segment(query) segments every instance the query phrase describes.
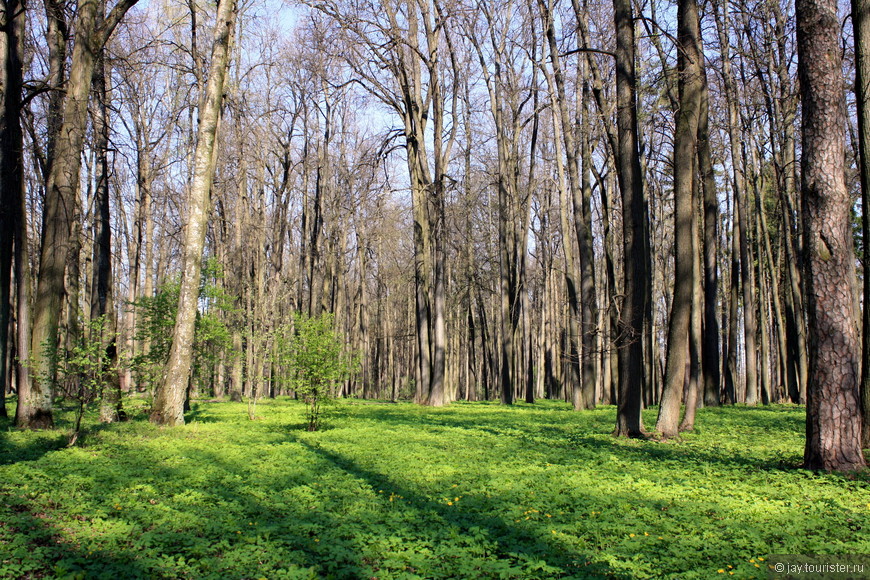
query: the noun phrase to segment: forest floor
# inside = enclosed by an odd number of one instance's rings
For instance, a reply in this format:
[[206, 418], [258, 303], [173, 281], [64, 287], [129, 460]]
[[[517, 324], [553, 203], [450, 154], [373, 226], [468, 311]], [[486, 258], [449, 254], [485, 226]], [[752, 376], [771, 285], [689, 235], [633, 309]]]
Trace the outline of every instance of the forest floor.
[[[506, 407], [493, 403], [456, 403], [440, 410], [400, 404], [342, 401], [335, 405], [322, 432], [303, 431], [303, 406], [291, 400], [266, 400], [257, 405], [258, 420], [249, 420], [245, 404], [197, 402], [182, 428], [160, 428], [149, 425], [143, 406], [131, 411], [132, 421], [110, 426], [90, 425], [76, 447], [65, 448], [67, 432], [19, 432], [0, 419], [0, 578], [133, 578], [766, 578], [771, 554], [870, 554], [870, 486], [867, 475], [851, 477], [800, 470], [805, 411], [792, 406], [710, 408], [698, 411], [697, 431], [670, 442], [616, 440], [610, 435], [615, 419], [614, 407], [572, 413], [564, 403], [547, 401]], [[58, 415], [62, 428], [70, 423], [72, 412]], [[648, 427], [654, 423], [655, 409], [644, 416]]]

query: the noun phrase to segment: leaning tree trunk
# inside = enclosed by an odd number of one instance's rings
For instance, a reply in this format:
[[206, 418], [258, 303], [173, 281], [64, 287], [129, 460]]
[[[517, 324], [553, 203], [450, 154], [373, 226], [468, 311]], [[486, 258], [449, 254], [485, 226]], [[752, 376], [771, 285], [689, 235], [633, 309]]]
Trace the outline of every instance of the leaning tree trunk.
[[861, 469], [866, 466], [861, 447], [862, 422], [859, 387], [860, 348], [854, 316], [853, 290], [854, 278], [854, 256], [850, 218], [850, 198], [845, 183], [844, 166], [845, 112], [836, 0], [796, 0], [796, 12], [799, 80], [802, 91], [802, 207], [805, 260], [804, 264], [809, 330], [809, 374], [804, 465], [810, 469], [845, 471]]
[[169, 358], [164, 378], [157, 391], [150, 417], [152, 422], [165, 425], [184, 424], [183, 408], [190, 372], [204, 243], [210, 209], [210, 196], [215, 166], [218, 129], [223, 99], [224, 85], [236, 12], [236, 0], [221, 0], [218, 7], [211, 61], [203, 108], [201, 112], [193, 165], [193, 178], [190, 189], [183, 250], [182, 269], [177, 316]]

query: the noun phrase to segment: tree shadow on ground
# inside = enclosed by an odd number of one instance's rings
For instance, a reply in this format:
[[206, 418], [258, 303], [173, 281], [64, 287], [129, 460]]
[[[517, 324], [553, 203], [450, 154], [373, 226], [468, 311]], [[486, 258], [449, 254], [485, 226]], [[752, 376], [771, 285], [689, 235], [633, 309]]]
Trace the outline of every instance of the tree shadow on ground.
[[[739, 450], [732, 448], [700, 448], [680, 439], [664, 441], [618, 439], [610, 436], [610, 415], [586, 416], [570, 411], [550, 416], [541, 411], [535, 412], [529, 407], [517, 407], [501, 415], [488, 415], [485, 423], [467, 417], [467, 413], [455, 414], [445, 410], [427, 413], [403, 413], [401, 409], [376, 409], [366, 413], [365, 418], [396, 428], [403, 427], [422, 428], [434, 430], [464, 431], [470, 435], [483, 434], [514, 442], [523, 452], [536, 451], [546, 462], [559, 463], [576, 458], [577, 451], [597, 455], [605, 451], [640, 461], [654, 460], [716, 465], [729, 469], [735, 467], [759, 470], [793, 470], [799, 466], [799, 459], [780, 457], [773, 459], [750, 448]], [[739, 428], [749, 430], [770, 429], [770, 414], [776, 414], [781, 428], [783, 420], [788, 423], [785, 428], [800, 433], [803, 428], [802, 418], [794, 416], [794, 409], [774, 407], [746, 407], [741, 410]], [[699, 418], [699, 428], [730, 429], [729, 423], [717, 416], [717, 409], [710, 409]], [[534, 422], [518, 423], [516, 414], [528, 411]], [[714, 424], [704, 425], [705, 420]]]
[[0, 513], [0, 543], [2, 547], [0, 562], [0, 578], [43, 578], [41, 577], [104, 579], [128, 578], [133, 580], [155, 577], [129, 558], [108, 553], [102, 550], [86, 551], [66, 540], [56, 531], [52, 514], [36, 512], [31, 505], [0, 487], [0, 503], [5, 504]]
[[[414, 522], [416, 532], [428, 542], [435, 544], [454, 541], [458, 538], [466, 537], [491, 548], [486, 560], [479, 562], [482, 568], [466, 571], [478, 577], [498, 577], [497, 565], [490, 569], [486, 567], [487, 563], [502, 561], [513, 564], [515, 572], [523, 566], [527, 566], [527, 578], [546, 578], [548, 574], [535, 574], [536, 565], [541, 564], [564, 571], [551, 577], [591, 578], [624, 578], [613, 573], [606, 564], [595, 562], [590, 554], [582, 554], [547, 538], [521, 529], [506, 522], [503, 518], [465, 509], [429, 498], [394, 478], [364, 467], [347, 457], [291, 435], [291, 440], [302, 446], [308, 451], [363, 482], [374, 490], [387, 490], [418, 514]], [[433, 577], [454, 577], [455, 572]], [[518, 577], [506, 571], [509, 577]]]

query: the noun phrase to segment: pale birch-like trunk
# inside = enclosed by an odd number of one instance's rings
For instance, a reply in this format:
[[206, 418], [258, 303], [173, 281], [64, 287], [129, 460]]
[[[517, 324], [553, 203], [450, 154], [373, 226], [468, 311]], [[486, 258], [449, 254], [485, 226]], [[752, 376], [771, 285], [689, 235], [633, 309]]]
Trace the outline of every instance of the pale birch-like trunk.
[[181, 280], [177, 316], [170, 353], [163, 380], [158, 387], [150, 417], [152, 422], [164, 425], [184, 424], [183, 408], [190, 372], [204, 243], [210, 209], [210, 196], [215, 167], [215, 151], [231, 42], [236, 13], [235, 0], [221, 0], [218, 7], [211, 61], [198, 131], [193, 166], [193, 177], [189, 193], [187, 219], [184, 236]]

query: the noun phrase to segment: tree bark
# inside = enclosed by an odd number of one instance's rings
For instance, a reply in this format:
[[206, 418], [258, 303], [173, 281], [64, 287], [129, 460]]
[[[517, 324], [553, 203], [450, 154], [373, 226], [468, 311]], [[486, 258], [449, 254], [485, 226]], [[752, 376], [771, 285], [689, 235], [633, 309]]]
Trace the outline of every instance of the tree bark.
[[862, 235], [864, 242], [863, 269], [862, 358], [861, 387], [861, 401], [863, 421], [862, 448], [870, 448], [870, 250], [867, 245], [870, 241], [870, 45], [870, 0], [852, 0], [852, 18], [854, 34], [855, 64], [856, 73], [855, 90], [858, 124], [859, 165], [862, 196]]
[[717, 407], [720, 403], [721, 383], [720, 360], [720, 331], [717, 315], [717, 307], [719, 283], [717, 251], [719, 240], [719, 209], [715, 176], [712, 160], [709, 126], [709, 89], [705, 67], [702, 67], [703, 80], [698, 139], [698, 159], [703, 198], [703, 268], [704, 272], [703, 303], [703, 330], [702, 341], [703, 405]]
[[648, 279], [644, 261], [636, 258], [644, 255], [645, 213], [638, 143], [634, 20], [631, 0], [613, 0], [616, 37], [617, 133], [618, 139], [617, 171], [623, 211], [623, 233], [624, 295], [619, 324], [617, 343], [620, 353], [617, 421], [614, 435], [640, 438], [644, 433], [641, 411], [641, 399], [644, 382], [643, 335], [643, 322], [649, 294]]
[[[101, 52], [94, 73], [93, 88], [96, 105], [92, 123], [95, 141], [94, 145], [97, 163], [95, 183], [94, 216], [93, 269], [90, 311], [90, 321], [104, 317], [98, 337], [91, 336], [89, 340], [99, 340], [103, 346], [103, 351], [100, 408], [100, 422], [107, 423], [116, 422], [121, 416], [120, 378], [118, 374], [118, 356], [116, 336], [117, 321], [115, 314], [112, 269], [109, 180], [109, 108], [105, 58]], [[105, 7], [103, 2], [98, 15], [101, 19]]]
[[211, 205], [210, 197], [215, 167], [215, 154], [224, 89], [236, 12], [236, 0], [221, 0], [218, 6], [211, 61], [203, 107], [201, 112], [193, 165], [193, 177], [189, 192], [187, 221], [184, 237], [182, 269], [177, 316], [170, 353], [163, 380], [158, 387], [150, 417], [152, 422], [164, 425], [178, 425], [184, 423], [183, 408], [190, 372], [204, 242]]
[[860, 348], [853, 308], [854, 256], [849, 215], [851, 205], [844, 174], [845, 111], [840, 50], [838, 43], [840, 31], [836, 0], [796, 0], [796, 12], [799, 80], [802, 90], [802, 210], [805, 257], [804, 278], [807, 288], [807, 300], [809, 340], [809, 374], [804, 464], [806, 468], [830, 471], [853, 471], [866, 467], [861, 447], [862, 417], [860, 406]]
[[137, 0], [123, 0], [115, 6], [102, 23], [98, 25], [100, 2], [96, 0], [81, 0], [78, 5], [74, 46], [61, 123], [50, 165], [46, 188], [40, 256], [40, 266], [35, 299], [31, 346], [31, 391], [19, 399], [16, 420], [19, 427], [44, 428], [53, 426], [52, 406], [54, 378], [58, 343], [58, 327], [65, 291], [64, 272], [71, 239], [76, 196], [78, 191], [82, 153], [87, 123], [87, 107], [96, 56], [101, 52], [107, 40], [128, 9], [134, 5]]
[[[22, 276], [21, 266], [27, 258], [26, 248], [21, 247], [26, 238], [22, 234], [26, 227], [26, 214], [24, 210], [24, 177], [23, 136], [20, 122], [23, 84], [23, 60], [26, 6], [18, 0], [4, 0], [2, 85], [3, 89], [2, 112], [0, 119], [0, 374], [0, 416], [6, 417], [6, 393], [12, 374], [8, 371], [13, 362], [8, 359], [12, 308], [12, 266], [16, 263], [16, 281], [19, 286], [30, 283], [29, 276]], [[29, 309], [29, 297], [23, 304], [24, 309]], [[17, 320], [19, 328], [23, 321]]]
[[[587, 397], [584, 392], [588, 385], [595, 387], [594, 350], [596, 318], [588, 318], [595, 311], [594, 284], [594, 265], [590, 256], [591, 244], [589, 231], [582, 208], [582, 195], [574, 130], [568, 111], [565, 84], [555, 34], [552, 14], [546, 0], [538, 0], [549, 49], [552, 74], [547, 76], [553, 110], [553, 123], [559, 125], [555, 130], [555, 139], [561, 139], [563, 143], [557, 143], [557, 165], [567, 169], [567, 184], [564, 179], [565, 169], [560, 170], [560, 211], [565, 259], [565, 278], [568, 294], [570, 314], [569, 324], [572, 374], [576, 375], [572, 383], [572, 401], [575, 411], [587, 408]], [[568, 210], [571, 206], [575, 220], [574, 235], [577, 239], [580, 252], [580, 274], [577, 276]], [[561, 155], [565, 155], [565, 164], [561, 160]], [[587, 299], [592, 303], [587, 305], [583, 304]]]
[[676, 120], [674, 154], [674, 207], [675, 265], [673, 298], [668, 333], [668, 347], [663, 389], [656, 429], [664, 437], [677, 436], [689, 343], [689, 331], [692, 312], [693, 292], [701, 281], [695, 279], [694, 262], [697, 249], [693, 225], [695, 209], [693, 190], [698, 130], [701, 111], [703, 54], [701, 43], [698, 7], [695, 0], [680, 0], [678, 5], [679, 89], [680, 105]]

